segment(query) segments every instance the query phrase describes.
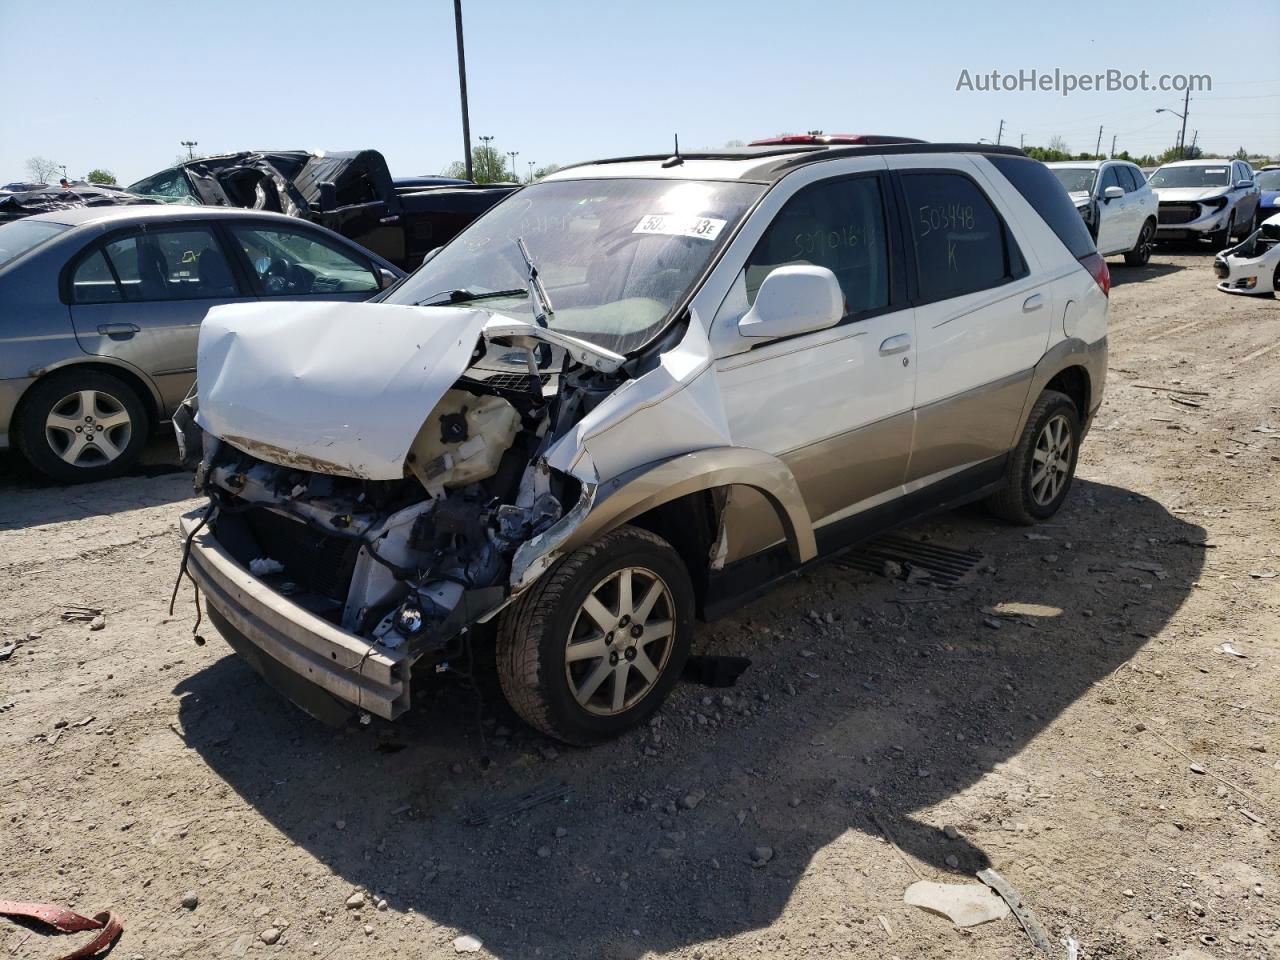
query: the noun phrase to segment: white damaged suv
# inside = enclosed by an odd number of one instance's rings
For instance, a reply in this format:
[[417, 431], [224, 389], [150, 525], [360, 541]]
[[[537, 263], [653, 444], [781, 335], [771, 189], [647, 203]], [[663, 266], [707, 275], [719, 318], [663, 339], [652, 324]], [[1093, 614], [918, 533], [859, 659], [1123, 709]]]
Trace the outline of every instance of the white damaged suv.
[[372, 304], [250, 304], [213, 309], [201, 328], [198, 357], [199, 411], [186, 439], [202, 452], [195, 480], [210, 502], [183, 518], [186, 569], [203, 590], [214, 625], [247, 661], [306, 710], [323, 717], [352, 708], [394, 720], [432, 669], [467, 666], [478, 645], [494, 645], [503, 692], [522, 717], [549, 736], [584, 745], [612, 737], [655, 712], [683, 670], [696, 618], [712, 618], [816, 560], [911, 519], [984, 497], [997, 515], [1024, 524], [1053, 516], [1068, 495], [1081, 442], [1101, 401], [1105, 374], [1109, 274], [1074, 206], [1050, 171], [1011, 148], [908, 142], [836, 147], [815, 142], [711, 153], [630, 157], [567, 168], [506, 198]]

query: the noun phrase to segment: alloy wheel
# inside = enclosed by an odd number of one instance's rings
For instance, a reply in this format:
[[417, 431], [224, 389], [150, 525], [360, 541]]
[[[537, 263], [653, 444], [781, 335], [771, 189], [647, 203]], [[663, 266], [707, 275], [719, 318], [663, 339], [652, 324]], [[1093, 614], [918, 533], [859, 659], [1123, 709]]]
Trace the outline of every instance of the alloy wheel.
[[1139, 239], [1138, 250], [1141, 263], [1146, 264], [1149, 260], [1152, 252], [1154, 231], [1154, 227], [1149, 222], [1144, 224]]
[[115, 461], [129, 445], [133, 427], [132, 419], [122, 402], [110, 394], [98, 390], [86, 389], [69, 394], [53, 405], [45, 421], [46, 439], [50, 448], [61, 460], [74, 467], [98, 467]]
[[1054, 502], [1066, 483], [1071, 469], [1073, 440], [1071, 426], [1065, 415], [1057, 414], [1046, 422], [1039, 434], [1033, 453], [1030, 480], [1031, 496], [1039, 506], [1047, 506]]
[[652, 690], [666, 666], [675, 643], [675, 606], [670, 588], [654, 571], [641, 567], [627, 567], [608, 574], [592, 588], [578, 610], [566, 641], [565, 672], [571, 693], [583, 709], [598, 716], [613, 716], [632, 708]]

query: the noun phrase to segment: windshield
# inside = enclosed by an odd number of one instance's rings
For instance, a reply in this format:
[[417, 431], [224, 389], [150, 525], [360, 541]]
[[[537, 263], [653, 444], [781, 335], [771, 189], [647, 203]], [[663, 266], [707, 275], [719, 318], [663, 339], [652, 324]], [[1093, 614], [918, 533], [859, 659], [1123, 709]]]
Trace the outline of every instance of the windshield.
[[1213, 165], [1179, 166], [1160, 167], [1149, 180], [1151, 187], [1182, 188], [1229, 186], [1229, 169], [1226, 164]]
[[518, 319], [532, 320], [534, 306], [525, 293], [528, 270], [516, 241], [522, 238], [555, 310], [549, 327], [623, 354], [644, 345], [663, 328], [673, 309], [763, 189], [760, 184], [659, 179], [558, 180], [529, 186], [487, 212], [384, 298], [389, 304], [447, 303], [450, 294], [461, 290], [473, 296], [496, 291], [520, 291], [485, 301], [484, 307]]
[[1255, 181], [1261, 190], [1268, 191], [1280, 191], [1280, 170], [1260, 171], [1255, 177]]
[[0, 225], [0, 268], [56, 235], [69, 229], [69, 225], [44, 221], [36, 221], [25, 219]]
[[1096, 176], [1096, 169], [1082, 167], [1050, 167], [1051, 172], [1056, 176], [1068, 193], [1088, 193], [1092, 191]]

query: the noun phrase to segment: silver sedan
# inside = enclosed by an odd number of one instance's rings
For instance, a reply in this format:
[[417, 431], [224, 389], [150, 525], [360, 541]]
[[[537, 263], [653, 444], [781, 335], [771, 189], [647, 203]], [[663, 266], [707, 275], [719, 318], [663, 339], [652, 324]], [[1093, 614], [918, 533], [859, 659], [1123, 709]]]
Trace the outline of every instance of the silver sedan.
[[198, 329], [211, 306], [251, 300], [365, 300], [405, 275], [398, 267], [330, 230], [276, 213], [162, 204], [148, 207], [85, 207], [34, 216], [0, 225], [0, 450], [15, 447], [36, 470], [61, 481], [88, 481], [116, 475], [134, 464], [154, 427], [170, 417], [193, 383]]

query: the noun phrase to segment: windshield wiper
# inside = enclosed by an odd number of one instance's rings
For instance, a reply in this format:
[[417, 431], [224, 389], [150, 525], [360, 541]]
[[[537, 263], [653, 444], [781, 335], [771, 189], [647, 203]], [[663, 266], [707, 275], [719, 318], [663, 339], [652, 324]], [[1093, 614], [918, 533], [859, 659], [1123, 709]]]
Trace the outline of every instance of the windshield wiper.
[[554, 311], [548, 296], [539, 278], [538, 270], [532, 259], [522, 238], [517, 237], [516, 242], [519, 252], [527, 267], [528, 273], [528, 292], [533, 308], [533, 318], [542, 328], [549, 328], [550, 322], [554, 317]]
[[450, 291], [446, 294], [436, 293], [414, 304], [420, 306], [451, 305], [474, 302], [485, 299], [511, 297], [525, 297], [529, 295], [527, 289], [521, 288], [515, 288], [506, 290], [479, 292], [475, 292], [465, 289], [458, 289]]

